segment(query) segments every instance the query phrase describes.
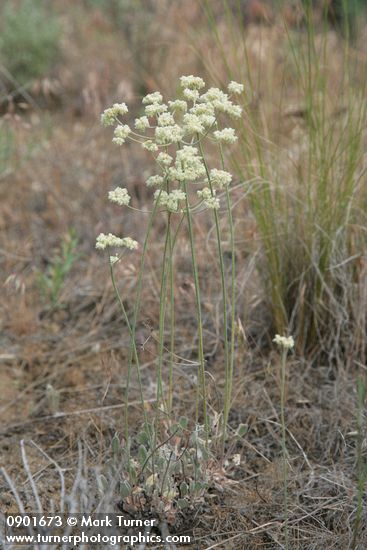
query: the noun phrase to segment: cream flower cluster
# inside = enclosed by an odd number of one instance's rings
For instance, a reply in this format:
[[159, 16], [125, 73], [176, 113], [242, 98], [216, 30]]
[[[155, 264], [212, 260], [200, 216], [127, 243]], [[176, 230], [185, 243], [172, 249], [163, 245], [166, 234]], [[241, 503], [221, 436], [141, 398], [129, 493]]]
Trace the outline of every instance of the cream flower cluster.
[[[146, 150], [153, 154], [157, 163], [158, 173], [151, 175], [146, 182], [147, 186], [156, 188], [154, 196], [157, 204], [172, 213], [180, 212], [186, 199], [186, 185], [193, 184], [198, 186], [197, 195], [205, 207], [212, 209], [219, 208], [220, 202], [216, 193], [228, 188], [232, 180], [232, 175], [224, 170], [216, 168], [209, 170], [202, 157], [202, 141], [208, 139], [220, 146], [234, 144], [237, 138], [234, 128], [221, 126], [220, 117], [239, 119], [243, 113], [241, 107], [233, 102], [232, 98], [243, 93], [244, 86], [234, 81], [230, 82], [226, 91], [213, 87], [205, 90], [206, 85], [202, 77], [191, 75], [180, 77], [181, 90], [178, 97], [165, 102], [161, 93], [157, 91], [147, 94], [142, 100], [143, 110], [131, 128], [120, 119], [129, 111], [125, 103], [116, 104], [102, 113], [102, 123], [106, 126], [115, 126], [112, 142], [121, 146], [129, 139], [139, 143]], [[131, 200], [126, 189], [117, 188], [109, 193], [109, 199], [116, 204], [128, 206]]]
[[215, 137], [217, 141], [230, 144], [234, 143], [237, 139], [237, 137], [233, 128], [223, 128], [225, 129], [221, 130], [214, 131], [214, 137]]
[[283, 348], [286, 349], [291, 349], [293, 348], [295, 343], [293, 337], [291, 336], [287, 337], [276, 334], [274, 339], [273, 340], [278, 346]]
[[228, 86], [228, 90], [230, 94], [240, 95], [244, 90], [244, 86], [241, 84], [234, 81], [231, 81]]
[[131, 131], [130, 127], [127, 125], [119, 125], [115, 128], [114, 132], [114, 136], [112, 140], [115, 144], [120, 145], [122, 145], [126, 140]]
[[128, 249], [133, 250], [138, 248], [138, 243], [134, 240], [129, 237], [121, 238], [114, 235], [110, 233], [108, 235], [101, 233], [96, 240], [96, 249], [103, 250], [110, 247], [124, 247]]
[[114, 190], [109, 192], [108, 197], [110, 201], [117, 204], [121, 206], [129, 205], [131, 199], [126, 188], [122, 188], [118, 187]]
[[220, 190], [230, 185], [230, 184], [232, 180], [232, 176], [230, 173], [223, 170], [216, 169], [212, 169], [211, 171], [210, 169], [210, 178], [212, 186], [213, 187]]
[[184, 201], [186, 198], [186, 194], [182, 191], [178, 189], [168, 192], [162, 190], [155, 190], [154, 197], [160, 206], [165, 206], [169, 212], [174, 213], [179, 211], [179, 207], [180, 201]]
[[212, 191], [206, 187], [201, 190], [197, 191], [197, 195], [202, 199], [206, 207], [210, 209], [219, 209], [220, 205], [219, 199], [216, 197], [216, 193], [214, 189], [212, 193]]
[[137, 131], [142, 132], [152, 129], [153, 135], [147, 137], [139, 135], [135, 136], [133, 131], [126, 124], [122, 125], [119, 118], [127, 113], [128, 109], [125, 103], [116, 104], [102, 113], [102, 123], [107, 126], [116, 124], [113, 142], [122, 146], [128, 136], [137, 137], [145, 148], [153, 152], [158, 151], [159, 147], [163, 147], [189, 140], [194, 136], [209, 134], [211, 130], [216, 130], [213, 137], [225, 143], [234, 143], [235, 139], [234, 128], [225, 128], [219, 131], [216, 127], [219, 115], [224, 114], [234, 118], [240, 118], [242, 112], [241, 107], [232, 102], [231, 96], [242, 93], [244, 85], [232, 81], [228, 86], [228, 93], [213, 87], [201, 94], [206, 82], [200, 77], [190, 75], [180, 77], [183, 99], [178, 98], [164, 103], [162, 94], [158, 91], [148, 94], [143, 98], [144, 114], [135, 120], [134, 126]]
[[101, 121], [102, 125], [107, 126], [112, 126], [118, 121], [118, 117], [125, 115], [128, 111], [128, 106], [124, 103], [119, 104], [115, 103], [112, 107], [107, 109], [102, 113], [101, 117]]
[[174, 166], [168, 169], [167, 177], [169, 181], [175, 181], [182, 182], [186, 181], [193, 182], [204, 176], [206, 172], [204, 163], [199, 155], [199, 151], [197, 147], [189, 146], [184, 146], [183, 148], [177, 151]]

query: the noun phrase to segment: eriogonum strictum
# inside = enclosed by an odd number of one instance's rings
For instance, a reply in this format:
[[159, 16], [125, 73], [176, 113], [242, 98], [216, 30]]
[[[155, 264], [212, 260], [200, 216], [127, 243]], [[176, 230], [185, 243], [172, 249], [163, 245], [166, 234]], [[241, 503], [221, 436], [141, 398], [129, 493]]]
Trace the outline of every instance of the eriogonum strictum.
[[[204, 139], [209, 139], [221, 146], [227, 144], [233, 144], [237, 139], [234, 128], [220, 128], [218, 119], [221, 114], [236, 119], [241, 117], [241, 108], [231, 101], [232, 96], [243, 93], [243, 85], [235, 82], [229, 84], [227, 93], [217, 88], [210, 88], [202, 93], [205, 83], [202, 78], [190, 75], [180, 77], [181, 97], [164, 103], [160, 92], [153, 92], [143, 97], [144, 114], [135, 120], [134, 128], [122, 123], [122, 119], [129, 111], [125, 103], [116, 104], [102, 112], [101, 121], [104, 126], [114, 126], [113, 142], [117, 145], [122, 145], [129, 139], [140, 144], [145, 149], [153, 153], [160, 172], [149, 177], [146, 183], [148, 187], [155, 187], [154, 199], [159, 207], [171, 213], [183, 212], [186, 207], [186, 188], [183, 184], [195, 184], [199, 203], [192, 208], [205, 207], [211, 209], [220, 209], [220, 199], [216, 194], [228, 187], [232, 179], [231, 174], [221, 169], [215, 168], [208, 170], [198, 147]], [[123, 247], [133, 249], [137, 247], [137, 243], [131, 239], [101, 234], [97, 240], [96, 248]], [[109, 199], [116, 204], [129, 206], [130, 200], [128, 190], [118, 187], [109, 193]], [[117, 261], [118, 257], [111, 255], [111, 262]]]

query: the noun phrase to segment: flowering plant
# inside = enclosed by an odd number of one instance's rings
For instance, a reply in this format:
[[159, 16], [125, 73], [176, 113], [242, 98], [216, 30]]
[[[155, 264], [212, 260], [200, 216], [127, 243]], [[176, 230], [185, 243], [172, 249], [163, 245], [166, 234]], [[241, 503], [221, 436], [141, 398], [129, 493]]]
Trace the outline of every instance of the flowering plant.
[[[116, 104], [102, 112], [101, 121], [104, 126], [114, 126], [113, 142], [117, 145], [123, 145], [127, 139], [140, 143], [142, 147], [153, 153], [159, 170], [158, 174], [150, 176], [146, 183], [148, 187], [157, 187], [153, 199], [170, 213], [182, 212], [187, 196], [185, 188], [188, 183], [195, 183], [197, 196], [201, 200], [195, 209], [202, 205], [207, 208], [220, 209], [220, 201], [217, 195], [217, 191], [222, 191], [232, 182], [232, 175], [224, 170], [214, 168], [208, 171], [200, 146], [205, 137], [219, 144], [234, 144], [237, 139], [234, 128], [219, 128], [218, 115], [225, 114], [233, 118], [241, 117], [241, 108], [232, 102], [230, 95], [241, 94], [243, 90], [243, 85], [232, 81], [228, 86], [229, 95], [217, 88], [211, 88], [200, 96], [200, 90], [206, 85], [201, 77], [191, 76], [181, 76], [180, 82], [184, 99], [178, 99], [164, 103], [160, 92], [151, 93], [143, 98], [144, 114], [135, 120], [135, 131], [126, 124], [122, 124], [122, 117], [129, 112], [126, 103]], [[128, 190], [118, 187], [109, 193], [109, 199], [116, 204], [129, 206], [130, 198]], [[113, 241], [111, 234], [107, 240], [102, 233], [96, 244], [99, 249], [117, 246], [134, 248], [130, 240]], [[167, 149], [176, 148], [175, 156], [169, 155]]]
[[[129, 318], [115, 280], [114, 268], [122, 256], [115, 253], [115, 248], [138, 249], [138, 243], [130, 237], [100, 234], [97, 238], [96, 247], [108, 252], [112, 281], [122, 313], [130, 334], [131, 340], [126, 390], [125, 441], [129, 441], [128, 413], [130, 380], [132, 367], [136, 366], [146, 431], [151, 430], [150, 450], [155, 450], [157, 429], [150, 430], [145, 405], [144, 390], [141, 378], [138, 350], [135, 339], [135, 331], [141, 303], [142, 276], [153, 222], [159, 213], [166, 217], [166, 231], [162, 262], [159, 313], [159, 346], [156, 362], [157, 369], [156, 424], [161, 411], [170, 416], [172, 412], [174, 382], [175, 340], [174, 314], [175, 310], [174, 265], [174, 251], [177, 234], [185, 221], [188, 229], [194, 283], [197, 326], [197, 354], [198, 376], [195, 426], [202, 424], [207, 447], [209, 442], [210, 428], [207, 401], [202, 309], [200, 293], [200, 282], [194, 226], [194, 215], [206, 209], [212, 212], [214, 219], [221, 283], [223, 315], [223, 336], [225, 360], [225, 385], [223, 395], [223, 409], [218, 415], [221, 420], [221, 433], [224, 446], [231, 399], [234, 361], [235, 309], [235, 268], [234, 227], [230, 191], [232, 176], [225, 168], [224, 155], [224, 146], [234, 144], [237, 139], [234, 127], [221, 127], [221, 117], [237, 119], [241, 117], [241, 108], [232, 101], [232, 97], [243, 92], [243, 84], [231, 82], [226, 93], [216, 87], [203, 91], [205, 84], [202, 78], [190, 75], [180, 77], [181, 92], [178, 98], [164, 102], [161, 92], [150, 93], [142, 99], [143, 113], [135, 121], [132, 128], [122, 120], [129, 111], [125, 103], [116, 104], [102, 112], [101, 121], [104, 126], [114, 126], [112, 142], [121, 147], [128, 139], [138, 144], [153, 155], [157, 168], [157, 173], [151, 175], [146, 182], [147, 188], [154, 188], [152, 208], [142, 249], [140, 268], [137, 283], [137, 292], [133, 317]], [[227, 284], [223, 257], [222, 226], [219, 222], [219, 215], [223, 211], [227, 215], [231, 253], [231, 283]], [[109, 201], [131, 209], [131, 198], [127, 189], [119, 187], [109, 192]], [[204, 146], [208, 142], [218, 147], [219, 166], [210, 168]], [[170, 343], [168, 351], [165, 342], [167, 316], [169, 320]], [[169, 366], [167, 378], [164, 372], [167, 362]], [[167, 308], [167, 293], [169, 297]]]

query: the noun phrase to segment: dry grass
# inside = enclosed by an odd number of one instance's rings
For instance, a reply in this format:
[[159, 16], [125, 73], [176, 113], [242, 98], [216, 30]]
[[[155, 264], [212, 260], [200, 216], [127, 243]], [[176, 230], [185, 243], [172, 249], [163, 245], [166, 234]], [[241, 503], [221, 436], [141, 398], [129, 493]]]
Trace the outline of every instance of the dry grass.
[[[9, 104], [0, 124], [10, 132], [12, 143], [0, 181], [0, 263], [3, 292], [1, 304], [0, 405], [2, 424], [0, 435], [1, 461], [27, 511], [36, 508], [27, 468], [31, 471], [44, 510], [48, 510], [52, 501], [57, 510], [63, 500], [61, 489], [63, 482], [78, 508], [87, 495], [89, 510], [101, 506], [115, 511], [119, 497], [113, 490], [102, 505], [96, 480], [111, 454], [110, 443], [115, 432], [123, 433], [122, 408], [128, 350], [128, 332], [123, 326], [105, 265], [94, 249], [95, 236], [103, 229], [130, 234], [140, 240], [144, 233], [140, 218], [113, 208], [106, 201], [107, 190], [123, 183], [143, 208], [148, 199], [144, 181], [151, 168], [149, 157], [133, 149], [117, 150], [111, 145], [109, 133], [99, 127], [99, 112], [116, 99], [131, 101], [159, 86], [170, 94], [179, 74], [206, 73], [198, 52], [213, 60], [215, 76], [227, 80], [225, 67], [219, 67], [214, 43], [197, 1], [174, 3], [161, 0], [151, 7], [149, 24], [138, 19], [133, 34], [118, 30], [102, 10], [86, 10], [69, 1], [55, 6], [63, 22], [63, 57], [54, 80], [40, 82], [30, 101]], [[255, 260], [260, 251], [260, 236], [247, 199], [240, 187], [235, 193], [238, 247], [238, 334], [234, 401], [229, 423], [233, 432], [226, 450], [227, 464], [215, 463], [212, 489], [194, 518], [182, 516], [173, 530], [192, 533], [196, 541], [191, 548], [282, 548], [283, 510], [281, 448], [279, 357], [272, 349], [273, 320], [266, 306], [266, 292]], [[286, 415], [289, 461], [289, 523], [291, 548], [306, 550], [323, 548], [350, 549], [357, 504], [357, 375], [366, 371], [365, 358], [361, 343], [351, 361], [337, 364], [326, 354], [311, 364], [307, 356], [292, 355], [288, 368]], [[184, 234], [177, 248], [177, 341], [184, 361], [176, 365], [175, 413], [193, 414], [196, 367], [191, 364], [195, 347], [194, 290], [188, 255], [188, 242]], [[205, 245], [199, 259], [204, 289], [203, 300], [207, 369], [219, 381], [223, 370], [223, 346], [219, 336], [221, 332], [219, 274], [208, 268], [208, 258], [215, 246], [213, 229], [205, 213], [196, 228]], [[142, 355], [142, 372], [148, 401], [155, 398], [155, 375], [151, 368], [157, 352], [159, 253], [164, 243], [157, 225], [154, 246], [149, 255], [137, 339]], [[78, 257], [66, 279], [60, 297], [61, 308], [53, 309], [41, 299], [36, 273], [45, 270], [71, 227], [78, 234]], [[247, 31], [252, 43], [253, 65], [265, 55], [267, 79], [276, 82], [279, 27], [250, 24]], [[294, 134], [302, 130], [296, 116], [279, 118], [278, 102], [257, 90], [268, 125], [279, 129], [284, 159], [300, 154]], [[128, 311], [132, 311], [138, 259], [133, 254], [116, 268]], [[8, 481], [0, 479], [0, 509], [10, 511], [20, 509]], [[357, 296], [366, 300], [366, 258], [362, 254]], [[219, 407], [220, 391], [212, 382], [209, 397], [213, 413]], [[327, 56], [336, 76], [340, 70], [339, 46]], [[359, 309], [361, 342], [365, 344], [365, 314]], [[242, 439], [233, 436], [240, 422], [249, 427]], [[363, 521], [359, 549], [367, 546], [367, 533]], [[227, 34], [224, 14], [218, 8], [219, 28]], [[230, 462], [234, 453], [241, 453], [241, 463], [238, 467]], [[131, 400], [138, 399], [138, 385], [133, 379]], [[20, 440], [34, 442], [25, 444], [27, 459], [22, 458]], [[288, 92], [297, 98], [297, 86], [290, 83]], [[196, 49], [188, 44], [195, 33]], [[241, 52], [227, 52], [236, 58]], [[296, 170], [296, 163], [284, 164]], [[341, 37], [333, 34], [338, 45]]]

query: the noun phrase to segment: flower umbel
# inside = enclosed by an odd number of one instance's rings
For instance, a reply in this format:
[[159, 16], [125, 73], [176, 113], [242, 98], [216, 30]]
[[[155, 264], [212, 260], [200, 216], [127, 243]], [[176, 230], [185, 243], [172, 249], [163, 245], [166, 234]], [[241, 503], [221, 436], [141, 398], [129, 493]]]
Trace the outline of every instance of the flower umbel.
[[112, 140], [116, 145], [120, 145], [124, 144], [128, 135], [130, 134], [131, 130], [129, 126], [127, 125], [119, 125], [115, 128], [114, 133], [114, 137]]
[[121, 206], [128, 205], [129, 205], [131, 199], [126, 188], [117, 187], [115, 190], [109, 192], [108, 197], [110, 201], [117, 204]]
[[222, 189], [226, 187], [231, 183], [232, 179], [232, 175], [228, 172], [227, 172], [223, 170], [214, 169], [210, 170], [210, 179], [213, 187], [217, 188], [218, 189]]
[[203, 201], [206, 207], [210, 209], [219, 209], [220, 207], [220, 203], [219, 199], [215, 196], [215, 191], [212, 193], [210, 189], [206, 187], [201, 190], [198, 191], [197, 194]]
[[101, 233], [96, 240], [96, 249], [103, 250], [110, 247], [124, 247], [133, 250], [138, 248], [138, 243], [134, 240], [129, 237], [121, 238], [114, 235], [110, 233], [108, 235]]
[[225, 143], [232, 144], [236, 142], [237, 138], [237, 137], [233, 128], [225, 128], [222, 130], [218, 130], [214, 132], [214, 136], [217, 141]]
[[101, 121], [102, 125], [106, 126], [110, 126], [115, 124], [119, 116], [122, 116], [128, 112], [128, 108], [125, 103], [117, 104], [116, 102], [113, 106], [107, 109], [102, 113], [101, 117]]
[[238, 95], [242, 93], [244, 89], [244, 88], [243, 84], [238, 83], [234, 81], [231, 81], [228, 86], [228, 90], [230, 94], [234, 94]]
[[279, 347], [281, 347], [285, 349], [291, 349], [293, 348], [295, 343], [293, 337], [291, 336], [287, 337], [276, 334], [273, 340]]

